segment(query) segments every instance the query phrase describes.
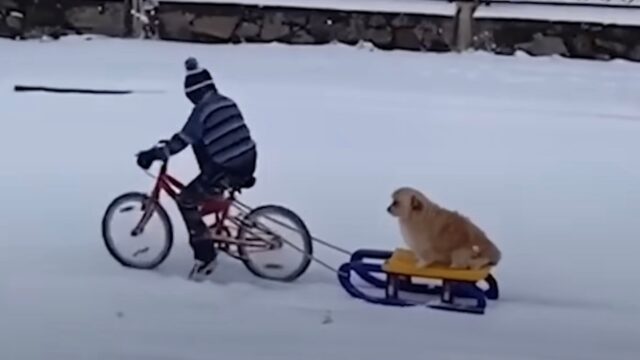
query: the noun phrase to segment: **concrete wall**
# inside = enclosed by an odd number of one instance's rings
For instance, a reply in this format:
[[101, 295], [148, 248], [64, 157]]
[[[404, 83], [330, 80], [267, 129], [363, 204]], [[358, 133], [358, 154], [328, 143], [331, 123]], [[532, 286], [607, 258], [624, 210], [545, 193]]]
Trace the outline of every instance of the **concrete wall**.
[[167, 40], [215, 43], [234, 43], [249, 42], [256, 43], [279, 42], [293, 44], [323, 44], [338, 42], [353, 45], [363, 41], [385, 50], [397, 49], [439, 52], [470, 48], [508, 55], [520, 50], [536, 55], [558, 54], [563, 56], [594, 59], [606, 59], [623, 58], [640, 62], [640, 27], [590, 23], [494, 18], [472, 19], [477, 3], [461, 1], [451, 15], [427, 15], [386, 12], [323, 10], [306, 8], [174, 2], [162, 2], [158, 7], [147, 13], [152, 21], [142, 29], [128, 12], [135, 0], [0, 0], [0, 36], [19, 38], [37, 37], [44, 35], [60, 36], [67, 34], [93, 33], [114, 36], [144, 35]]

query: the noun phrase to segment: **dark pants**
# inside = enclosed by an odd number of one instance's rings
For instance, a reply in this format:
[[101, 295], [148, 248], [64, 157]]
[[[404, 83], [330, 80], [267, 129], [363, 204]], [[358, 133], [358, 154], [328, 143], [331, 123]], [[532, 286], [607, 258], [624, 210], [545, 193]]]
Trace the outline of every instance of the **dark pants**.
[[200, 173], [197, 177], [190, 182], [182, 191], [178, 197], [177, 202], [178, 208], [182, 215], [189, 234], [189, 242], [194, 253], [194, 259], [206, 262], [214, 260], [216, 256], [209, 230], [203, 220], [198, 207], [204, 202], [213, 198], [221, 196], [223, 190], [219, 185], [221, 179], [224, 178], [224, 174], [220, 173], [213, 176], [209, 176], [205, 173]]
[[255, 154], [251, 154], [247, 157], [247, 161], [242, 163], [240, 167], [229, 169], [217, 166], [208, 165], [203, 168], [201, 164], [201, 173], [197, 176], [182, 190], [177, 199], [177, 204], [184, 220], [189, 234], [189, 242], [194, 254], [194, 259], [205, 262], [210, 262], [216, 258], [216, 252], [212, 242], [210, 231], [207, 227], [202, 218], [199, 208], [201, 204], [209, 200], [222, 196], [224, 190], [233, 184], [233, 179], [239, 179], [251, 176], [255, 169]]

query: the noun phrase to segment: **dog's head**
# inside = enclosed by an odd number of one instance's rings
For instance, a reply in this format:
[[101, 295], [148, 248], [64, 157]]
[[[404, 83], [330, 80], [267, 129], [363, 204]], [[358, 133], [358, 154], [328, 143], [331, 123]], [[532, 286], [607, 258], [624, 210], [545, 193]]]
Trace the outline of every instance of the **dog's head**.
[[415, 215], [424, 211], [426, 207], [430, 205], [425, 196], [417, 190], [407, 187], [402, 187], [392, 193], [392, 202], [387, 208], [387, 212], [393, 216], [402, 219], [408, 219]]

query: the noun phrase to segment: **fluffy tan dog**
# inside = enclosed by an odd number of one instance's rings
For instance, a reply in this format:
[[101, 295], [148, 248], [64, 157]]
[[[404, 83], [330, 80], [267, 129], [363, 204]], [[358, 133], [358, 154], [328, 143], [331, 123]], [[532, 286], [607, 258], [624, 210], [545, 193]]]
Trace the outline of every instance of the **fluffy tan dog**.
[[414, 252], [418, 260], [417, 266], [424, 267], [436, 264], [457, 268], [468, 269], [478, 269], [489, 265], [493, 266], [497, 265], [501, 258], [501, 252], [488, 238], [483, 231], [474, 224], [466, 217], [457, 212], [448, 210], [437, 205], [418, 190], [408, 187], [402, 187], [392, 193], [392, 202], [386, 210], [393, 216], [398, 218], [402, 235], [409, 248]]

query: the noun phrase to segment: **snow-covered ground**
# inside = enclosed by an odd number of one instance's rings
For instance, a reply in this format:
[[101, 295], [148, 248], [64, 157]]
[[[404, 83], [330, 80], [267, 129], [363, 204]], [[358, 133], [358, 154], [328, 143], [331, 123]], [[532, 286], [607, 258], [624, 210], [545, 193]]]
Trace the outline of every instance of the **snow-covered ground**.
[[[618, 61], [605, 63], [551, 58], [501, 57], [488, 54], [427, 54], [371, 51], [343, 46], [289, 47], [282, 45], [217, 46], [114, 40], [82, 41], [68, 39], [50, 43], [0, 41], [0, 173], [0, 358], [10, 360], [116, 359], [121, 360], [262, 359], [366, 359], [425, 358], [443, 360], [638, 359], [640, 327], [637, 255], [640, 251], [640, 168], [638, 164], [640, 126], [639, 65]], [[184, 228], [172, 203], [165, 203], [174, 219], [177, 247], [160, 270], [147, 272], [124, 269], [109, 257], [100, 237], [101, 215], [112, 198], [128, 190], [147, 190], [152, 182], [135, 164], [134, 154], [179, 129], [190, 109], [182, 91], [183, 60], [192, 54], [211, 70], [220, 88], [240, 103], [260, 147], [258, 185], [242, 195], [249, 204], [280, 203], [301, 214], [314, 234], [350, 249], [365, 247], [391, 249], [402, 244], [397, 226], [385, 212], [392, 189], [404, 185], [418, 186], [443, 205], [466, 213], [487, 231], [504, 252], [504, 261], [495, 271], [501, 285], [502, 300], [490, 304], [484, 317], [419, 308], [403, 309], [374, 306], [348, 297], [328, 270], [315, 264], [297, 283], [281, 284], [256, 279], [241, 265], [226, 258], [210, 281], [198, 285], [185, 279], [191, 263]], [[161, 90], [165, 93], [114, 96], [93, 96], [13, 93], [15, 83]], [[195, 163], [188, 149], [172, 162], [171, 171], [185, 180], [196, 174]], [[346, 259], [319, 247], [317, 255], [336, 266]]]

